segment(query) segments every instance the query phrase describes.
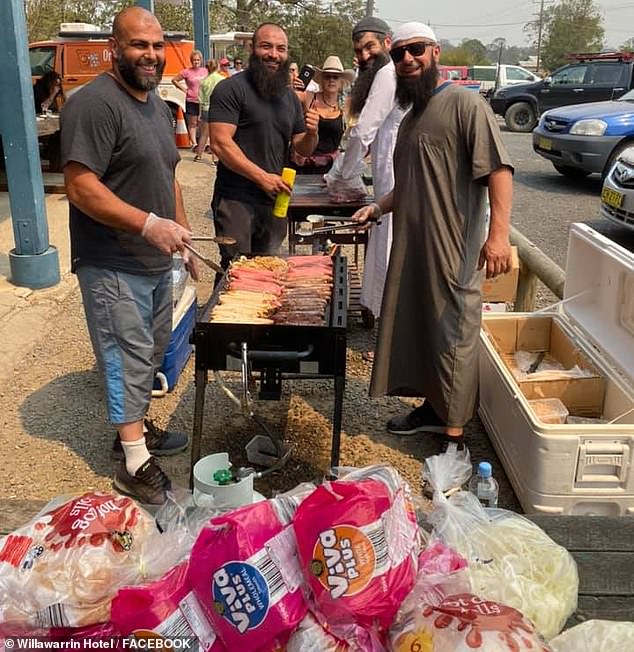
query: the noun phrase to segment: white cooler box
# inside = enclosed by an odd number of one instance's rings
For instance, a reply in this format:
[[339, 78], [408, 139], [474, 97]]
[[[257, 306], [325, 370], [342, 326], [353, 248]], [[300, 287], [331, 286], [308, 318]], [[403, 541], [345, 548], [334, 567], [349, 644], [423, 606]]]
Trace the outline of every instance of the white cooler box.
[[[584, 224], [571, 225], [568, 252], [564, 300], [548, 313], [484, 314], [481, 333], [479, 413], [516, 493], [525, 511], [560, 514], [634, 515], [634, 255]], [[566, 370], [578, 365], [585, 377], [566, 378], [564, 373], [527, 372], [527, 367], [519, 368], [515, 354], [523, 350], [530, 361], [536, 362], [541, 351], [546, 356], [540, 366], [559, 361]], [[569, 413], [568, 422], [555, 423], [566, 414], [546, 416], [541, 409], [554, 401], [528, 403], [536, 399], [559, 399]]]

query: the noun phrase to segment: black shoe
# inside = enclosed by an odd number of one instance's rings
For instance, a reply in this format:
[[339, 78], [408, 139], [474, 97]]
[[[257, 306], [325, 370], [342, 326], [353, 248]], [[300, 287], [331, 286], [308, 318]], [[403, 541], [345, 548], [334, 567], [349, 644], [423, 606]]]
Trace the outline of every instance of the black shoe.
[[[144, 424], [147, 429], [145, 433], [146, 445], [150, 454], [157, 457], [174, 455], [183, 451], [188, 446], [188, 437], [183, 433], [164, 430], [156, 427], [151, 420], [145, 419]], [[114, 459], [124, 459], [124, 452], [118, 433], [113, 444], [112, 455]]]
[[464, 437], [463, 435], [457, 436], [451, 436], [445, 434], [442, 439], [440, 453], [443, 454], [447, 453], [450, 449], [450, 447], [455, 446], [455, 450], [460, 451], [464, 451], [465, 447], [466, 447]]
[[429, 403], [426, 400], [421, 407], [416, 408], [406, 415], [392, 418], [387, 422], [386, 427], [388, 432], [395, 435], [411, 435], [419, 432], [444, 433], [447, 425], [438, 417]]
[[115, 471], [113, 482], [113, 487], [119, 492], [133, 498], [142, 504], [153, 505], [162, 505], [166, 500], [166, 493], [171, 490], [171, 481], [161, 468], [155, 458], [150, 457], [136, 472], [133, 477], [126, 469], [125, 462], [121, 463]]

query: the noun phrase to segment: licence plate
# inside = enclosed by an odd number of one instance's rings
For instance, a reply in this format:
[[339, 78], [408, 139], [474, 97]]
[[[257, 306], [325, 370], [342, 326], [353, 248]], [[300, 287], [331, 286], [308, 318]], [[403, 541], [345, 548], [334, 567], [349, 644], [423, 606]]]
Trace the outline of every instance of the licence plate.
[[552, 150], [552, 141], [546, 138], [540, 137], [538, 140], [538, 147], [541, 149], [549, 151]]
[[623, 202], [624, 196], [622, 193], [616, 191], [606, 187], [601, 191], [601, 200], [605, 203], [612, 207], [617, 209], [621, 208]]

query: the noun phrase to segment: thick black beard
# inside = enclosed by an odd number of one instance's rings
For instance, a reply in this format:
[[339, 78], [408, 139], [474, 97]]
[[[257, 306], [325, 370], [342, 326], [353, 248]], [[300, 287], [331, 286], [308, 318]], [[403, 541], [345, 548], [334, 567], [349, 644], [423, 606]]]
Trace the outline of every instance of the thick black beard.
[[400, 108], [405, 109], [411, 105], [411, 112], [416, 115], [422, 113], [426, 108], [430, 100], [437, 85], [438, 79], [438, 72], [436, 62], [432, 61], [431, 65], [423, 71], [420, 76], [413, 78], [397, 76], [397, 81], [395, 97]]
[[388, 63], [390, 59], [386, 53], [382, 52], [373, 58], [369, 64], [364, 68], [360, 68], [357, 78], [351, 91], [350, 100], [350, 111], [352, 116], [358, 116], [361, 112], [364, 106], [372, 84], [378, 71]]
[[277, 70], [272, 72], [266, 67], [262, 59], [253, 53], [250, 56], [248, 65], [246, 72], [249, 76], [258, 94], [262, 98], [266, 100], [281, 96], [289, 87], [289, 75], [290, 61], [288, 60], [281, 62]]
[[144, 91], [154, 90], [160, 83], [165, 65], [165, 60], [161, 61], [157, 61], [157, 66], [155, 74], [151, 76], [137, 74], [137, 63], [130, 61], [121, 55], [115, 58], [115, 63], [122, 78], [129, 86], [137, 90]]

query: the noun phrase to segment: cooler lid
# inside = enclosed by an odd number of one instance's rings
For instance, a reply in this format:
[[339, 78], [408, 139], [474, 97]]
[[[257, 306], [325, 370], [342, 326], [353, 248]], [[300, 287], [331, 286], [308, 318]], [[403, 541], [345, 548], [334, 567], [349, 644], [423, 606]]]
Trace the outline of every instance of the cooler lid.
[[634, 254], [583, 223], [573, 223], [570, 228], [565, 279], [563, 310], [567, 315], [589, 338], [594, 347], [609, 358], [609, 362], [631, 381], [634, 377]]

